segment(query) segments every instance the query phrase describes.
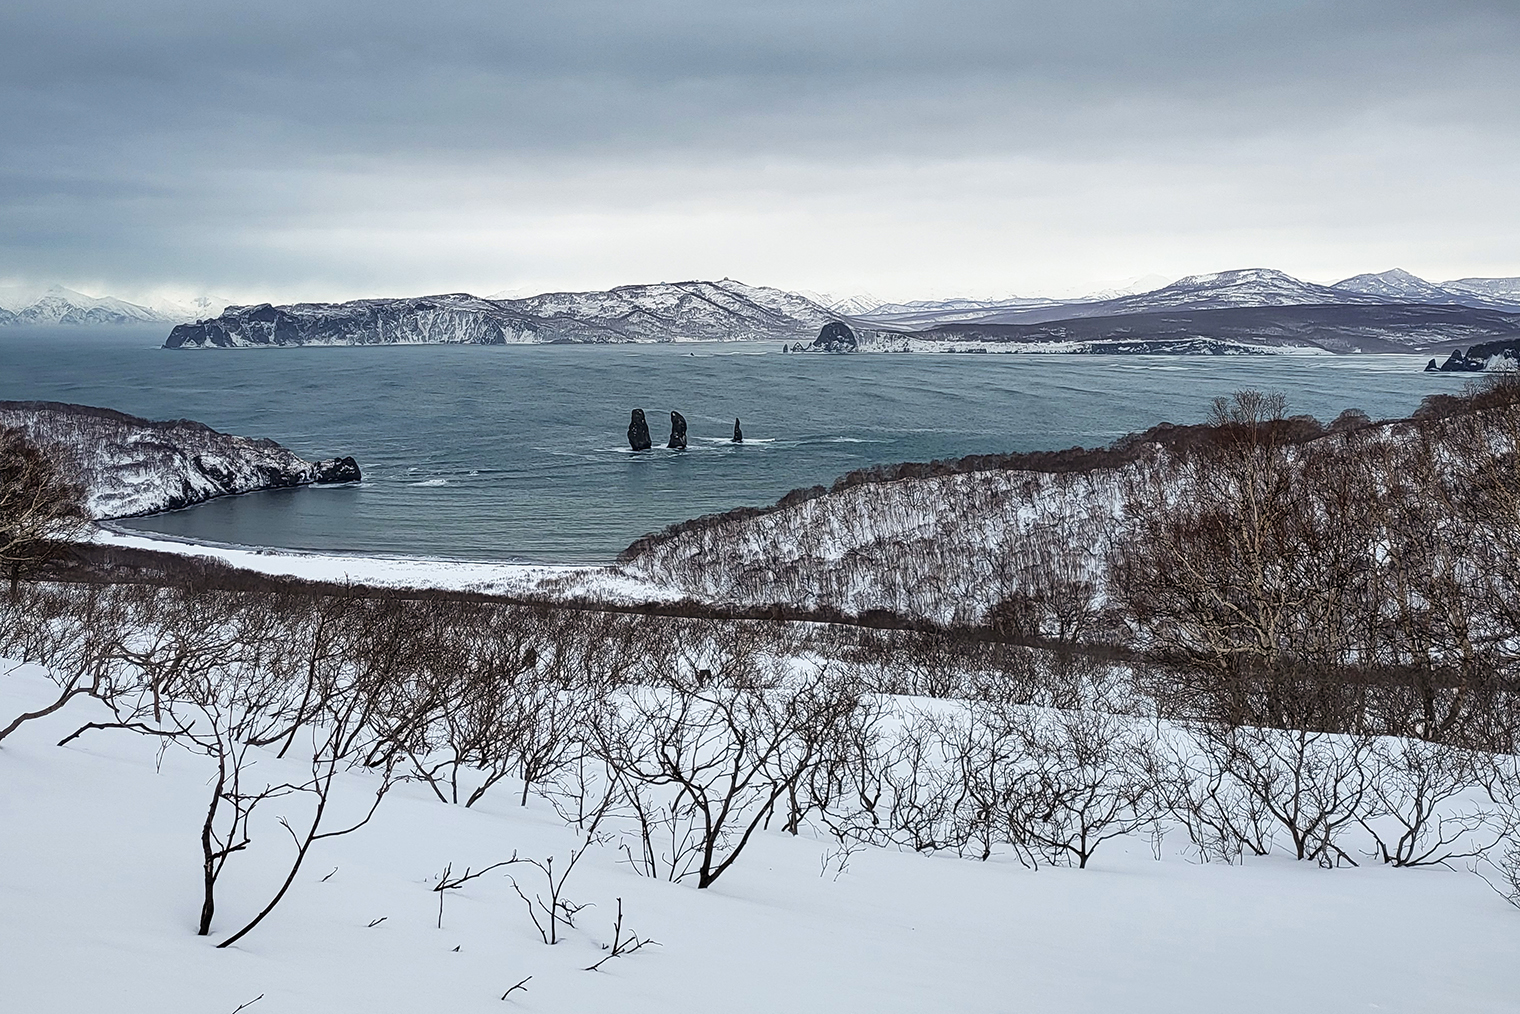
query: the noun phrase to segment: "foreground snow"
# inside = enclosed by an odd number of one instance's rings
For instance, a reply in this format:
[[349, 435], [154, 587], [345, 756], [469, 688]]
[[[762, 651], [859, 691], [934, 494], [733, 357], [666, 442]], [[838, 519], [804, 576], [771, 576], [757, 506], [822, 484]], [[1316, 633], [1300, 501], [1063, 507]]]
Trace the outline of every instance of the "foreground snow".
[[[199, 901], [199, 827], [207, 791], [207, 763], [171, 747], [159, 762], [154, 744], [126, 732], [93, 732], [62, 749], [52, 744], [99, 713], [79, 703], [29, 726], [0, 746], [0, 890], [0, 993], [11, 1011], [228, 1011], [261, 997], [250, 1012], [531, 1011], [595, 1012], [957, 1011], [1124, 1012], [1312, 1011], [1513, 1012], [1520, 1001], [1512, 974], [1520, 959], [1520, 916], [1467, 872], [1365, 868], [1329, 871], [1275, 857], [1239, 867], [1193, 864], [1171, 854], [1156, 862], [1144, 841], [1109, 843], [1090, 868], [1027, 871], [1007, 861], [977, 862], [872, 849], [856, 853], [843, 875], [818, 875], [828, 844], [767, 831], [721, 883], [707, 891], [637, 877], [609, 851], [592, 850], [565, 890], [575, 901], [592, 903], [560, 946], [543, 946], [504, 874], [491, 874], [448, 897], [440, 930], [433, 880], [446, 863], [479, 867], [511, 855], [564, 857], [579, 842], [546, 807], [515, 807], [507, 789], [470, 810], [441, 804], [405, 786], [386, 800], [373, 824], [353, 836], [320, 843], [286, 901], [265, 924], [231, 950], [212, 946], [258, 907], [273, 887], [279, 828], [266, 829], [224, 875], [214, 936], [193, 936]], [[1, 664], [0, 717], [39, 705], [52, 689], [38, 668]], [[619, 896], [630, 928], [661, 942], [591, 973], [581, 970], [602, 956]], [[360, 807], [369, 783], [357, 775], [345, 782], [344, 807]], [[526, 992], [501, 993], [530, 974]]]

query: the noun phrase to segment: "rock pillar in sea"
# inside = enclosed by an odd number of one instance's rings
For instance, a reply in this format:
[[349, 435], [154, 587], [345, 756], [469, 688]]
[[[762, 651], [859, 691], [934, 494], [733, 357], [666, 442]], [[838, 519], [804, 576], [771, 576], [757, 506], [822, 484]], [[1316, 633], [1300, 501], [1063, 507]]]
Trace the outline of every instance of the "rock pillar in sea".
[[672, 449], [678, 449], [683, 450], [687, 448], [687, 422], [679, 412], [671, 411], [671, 432], [668, 447]]
[[632, 410], [631, 420], [628, 427], [628, 439], [632, 450], [638, 451], [651, 449], [652, 444], [649, 429], [643, 410], [636, 408]]
[[823, 326], [818, 336], [809, 348], [811, 350], [838, 353], [849, 353], [857, 351], [858, 343], [856, 335], [845, 323], [837, 321], [831, 321]]
[[740, 420], [736, 417], [733, 431], [732, 442], [737, 443], [743, 443], [743, 437]]

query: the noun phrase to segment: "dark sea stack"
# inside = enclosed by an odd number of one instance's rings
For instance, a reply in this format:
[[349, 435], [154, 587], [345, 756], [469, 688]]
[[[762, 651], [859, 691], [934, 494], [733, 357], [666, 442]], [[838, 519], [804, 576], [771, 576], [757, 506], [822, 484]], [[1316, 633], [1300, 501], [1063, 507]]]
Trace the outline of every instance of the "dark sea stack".
[[844, 322], [832, 321], [823, 326], [818, 336], [810, 346], [810, 350], [837, 353], [850, 353], [858, 350], [858, 341], [851, 329]]
[[668, 448], [682, 450], [687, 449], [687, 422], [679, 412], [671, 411], [671, 431]]
[[351, 455], [340, 458], [322, 460], [315, 463], [313, 482], [317, 484], [335, 484], [362, 481], [362, 473], [356, 460]]
[[627, 433], [631, 449], [635, 451], [649, 450], [652, 445], [649, 429], [643, 410], [636, 408], [632, 411]]
[[[1460, 349], [1454, 349], [1445, 362], [1435, 369], [1439, 372], [1480, 372], [1484, 370], [1487, 364], [1487, 354], [1480, 354], [1480, 347], [1474, 347], [1470, 354]], [[1431, 370], [1428, 365], [1427, 371]]]
[[742, 443], [744, 439], [739, 419], [736, 417], [731, 442], [736, 443]]
[[1432, 357], [1425, 369], [1425, 372], [1439, 372], [1440, 368], [1436, 359]]

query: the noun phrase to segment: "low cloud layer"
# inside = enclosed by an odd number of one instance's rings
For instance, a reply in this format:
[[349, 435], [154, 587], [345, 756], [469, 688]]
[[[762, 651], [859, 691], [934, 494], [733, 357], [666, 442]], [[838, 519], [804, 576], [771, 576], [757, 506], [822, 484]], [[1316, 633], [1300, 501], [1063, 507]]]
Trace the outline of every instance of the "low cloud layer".
[[119, 292], [212, 291], [248, 299], [596, 287], [630, 281], [726, 276], [796, 288], [902, 296], [1077, 290], [1130, 276], [1270, 264], [1319, 279], [1399, 265], [1432, 277], [1520, 273], [1516, 179], [1520, 177], [1520, 9], [1512, 2], [1099, 2], [647, 3], [523, 2], [363, 3], [89, 3], [8, 4], [0, 26], [0, 281], [55, 280]]

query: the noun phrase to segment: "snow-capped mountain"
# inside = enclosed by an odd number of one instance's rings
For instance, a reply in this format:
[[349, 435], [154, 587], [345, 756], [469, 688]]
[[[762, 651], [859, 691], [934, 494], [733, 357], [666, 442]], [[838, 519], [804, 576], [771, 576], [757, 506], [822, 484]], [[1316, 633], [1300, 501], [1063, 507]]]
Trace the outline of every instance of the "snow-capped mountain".
[[1379, 296], [1386, 299], [1407, 302], [1447, 303], [1453, 301], [1453, 294], [1440, 286], [1429, 282], [1402, 269], [1396, 268], [1380, 273], [1359, 274], [1335, 283], [1332, 287], [1339, 290]]
[[1081, 305], [1081, 316], [1098, 316], [1175, 309], [1203, 310], [1224, 308], [1382, 302], [1378, 297], [1305, 282], [1279, 270], [1267, 268], [1251, 268], [1187, 276], [1170, 284], [1149, 292]]
[[839, 314], [852, 317], [868, 315], [878, 308], [887, 305], [886, 301], [877, 298], [868, 294], [860, 294], [846, 298], [828, 301], [826, 305], [833, 311]]
[[915, 319], [910, 317], [883, 318], [877, 311], [866, 316], [869, 321], [904, 327], [932, 328], [952, 323], [973, 324], [1029, 324], [1078, 318], [1118, 316], [1169, 310], [1202, 310], [1251, 307], [1348, 304], [1386, 302], [1382, 297], [1308, 283], [1276, 269], [1254, 268], [1188, 276], [1153, 290], [1103, 299], [1010, 303], [999, 306], [944, 313], [927, 313]]
[[1493, 308], [1493, 304], [1465, 305], [1451, 299], [1436, 303], [1394, 293], [1400, 285], [1412, 292], [1421, 281], [1386, 277], [1379, 283], [1387, 292], [1367, 292], [1306, 282], [1274, 269], [1245, 269], [1186, 277], [1149, 293], [1110, 300], [991, 314], [962, 322], [939, 325], [913, 336], [921, 341], [1003, 348], [1034, 347], [1087, 352], [1246, 352], [1295, 347], [1334, 352], [1432, 350], [1464, 343], [1500, 341], [1520, 336], [1520, 314]]
[[59, 285], [45, 286], [0, 286], [0, 327], [9, 324], [82, 326], [175, 323], [192, 321], [219, 313], [231, 301], [208, 296], [191, 299], [158, 299], [142, 302], [134, 302], [111, 296], [93, 296]]
[[521, 299], [485, 299], [464, 293], [402, 299], [368, 299], [336, 304], [229, 306], [219, 317], [173, 328], [165, 347], [233, 347], [320, 344], [490, 344], [556, 342], [601, 343], [814, 338], [822, 326], [839, 315], [796, 294], [726, 279], [716, 282], [697, 281], [624, 286], [605, 291], [545, 294]]
[[1392, 302], [1423, 303], [1437, 305], [1463, 305], [1483, 308], [1520, 309], [1520, 279], [1469, 279], [1440, 283], [1430, 282], [1402, 269], [1395, 268], [1381, 273], [1357, 275], [1336, 283], [1332, 288], [1378, 296]]
[[1508, 306], [1520, 307], [1520, 276], [1507, 278], [1463, 278], [1442, 283], [1442, 288], [1450, 292], [1475, 296]]
[[293, 486], [358, 481], [362, 474], [352, 457], [309, 462], [275, 441], [230, 435], [189, 420], [151, 421], [106, 409], [51, 402], [0, 402], [0, 425], [21, 430], [33, 442], [48, 449], [84, 487], [86, 512], [95, 520], [142, 515], [176, 509], [226, 495]]
[[0, 324], [55, 325], [114, 325], [138, 323], [169, 323], [183, 318], [169, 316], [155, 309], [109, 296], [93, 297], [55, 284], [37, 296], [21, 301], [12, 296], [6, 314], [0, 317]]

